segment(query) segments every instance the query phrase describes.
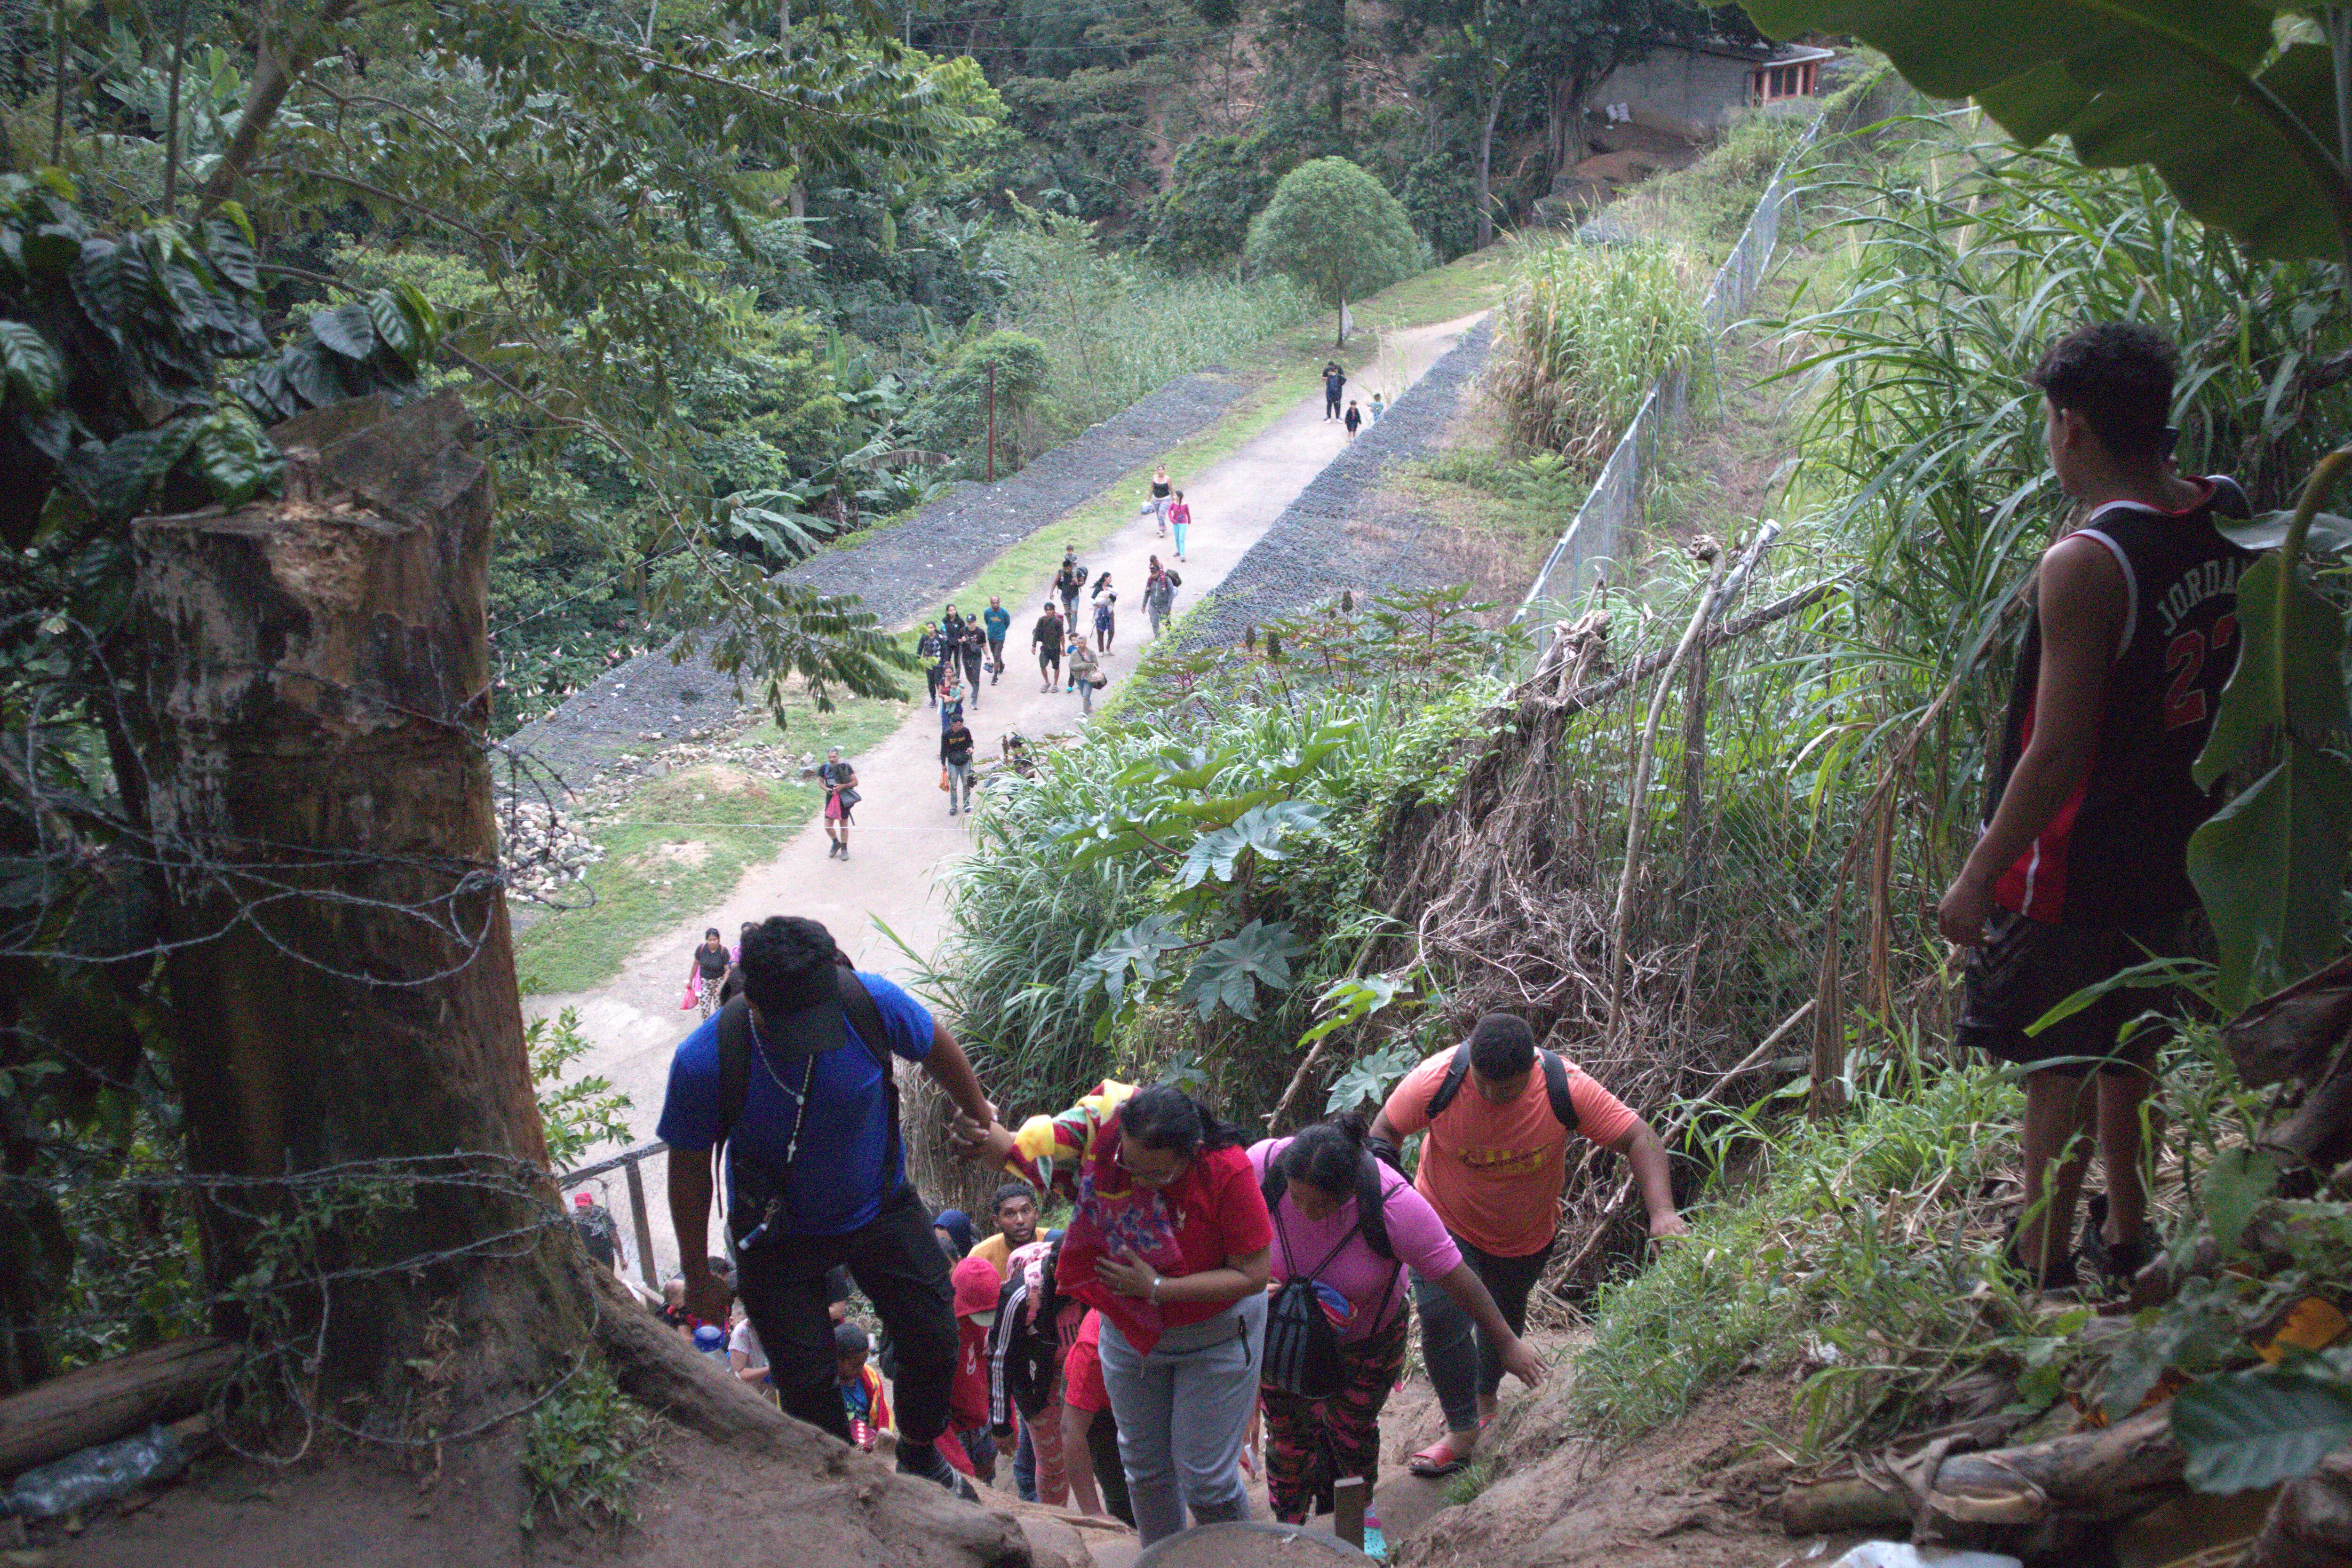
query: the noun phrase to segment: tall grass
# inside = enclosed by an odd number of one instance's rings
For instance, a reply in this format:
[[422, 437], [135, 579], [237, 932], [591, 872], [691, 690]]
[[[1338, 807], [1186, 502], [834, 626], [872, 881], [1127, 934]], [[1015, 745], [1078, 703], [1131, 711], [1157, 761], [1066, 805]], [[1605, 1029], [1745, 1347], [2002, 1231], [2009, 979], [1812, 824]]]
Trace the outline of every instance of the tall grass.
[[1004, 270], [1011, 291], [997, 314], [997, 326], [1036, 337], [1046, 348], [1053, 415], [1071, 431], [1106, 419], [1177, 377], [1233, 361], [1254, 345], [1307, 319], [1318, 308], [1308, 294], [1286, 277], [1239, 279], [1223, 273], [1173, 274], [1129, 256], [1105, 253], [1085, 225], [1051, 222], [1002, 235], [992, 245], [991, 261]]
[[1598, 471], [1657, 377], [1672, 369], [1694, 367], [1707, 336], [1699, 306], [1708, 277], [1703, 263], [1689, 251], [1673, 247], [1604, 249], [1564, 246], [1534, 253], [1521, 265], [1504, 302], [1500, 340], [1489, 381], [1508, 413], [1514, 437], [1525, 446], [1557, 451], [1587, 471]]

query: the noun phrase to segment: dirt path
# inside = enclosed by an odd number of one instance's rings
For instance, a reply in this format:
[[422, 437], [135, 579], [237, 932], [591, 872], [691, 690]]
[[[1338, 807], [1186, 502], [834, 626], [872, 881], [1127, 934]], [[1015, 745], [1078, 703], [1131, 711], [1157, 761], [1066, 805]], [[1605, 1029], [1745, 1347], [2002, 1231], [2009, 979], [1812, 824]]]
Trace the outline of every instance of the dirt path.
[[[847, 862], [828, 859], [823, 823], [813, 821], [709, 912], [638, 945], [616, 978], [593, 991], [526, 998], [530, 1016], [551, 1016], [571, 1006], [595, 1048], [575, 1071], [602, 1074], [635, 1102], [631, 1120], [640, 1140], [654, 1135], [672, 1050], [695, 1020], [677, 1008], [689, 952], [709, 925], [731, 936], [742, 921], [781, 912], [823, 920], [860, 966], [900, 977], [906, 960], [879, 928], [885, 925], [918, 952], [930, 952], [945, 929], [940, 877], [968, 849], [967, 818], [949, 818], [938, 780], [938, 715], [926, 706], [916, 710], [891, 737], [854, 761], [864, 795]], [[1319, 388], [1234, 455], [1202, 475], [1175, 475], [1195, 514], [1177, 606], [1180, 614], [1213, 587], [1345, 444], [1341, 426], [1324, 420]], [[1002, 736], [1017, 729], [1033, 738], [1072, 728], [1082, 720], [1076, 695], [1042, 692], [1026, 641], [1049, 586], [1041, 580], [1033, 595], [1005, 607], [1014, 615], [1003, 677], [966, 707], [981, 756], [995, 757]], [[1156, 538], [1150, 518], [1137, 518], [1083, 563], [1111, 573], [1119, 597], [1118, 637], [1102, 669], [1115, 689], [1133, 670], [1150, 634], [1140, 593], [1150, 554], [1172, 560], [1171, 541]], [[1352, 373], [1349, 392], [1364, 399], [1377, 389], [1393, 402], [1481, 318], [1476, 315], [1386, 336], [1378, 359]], [[645, 1166], [658, 1267], [666, 1275], [675, 1262], [660, 1161]], [[617, 1213], [625, 1208], [616, 1178], [611, 1196]]]

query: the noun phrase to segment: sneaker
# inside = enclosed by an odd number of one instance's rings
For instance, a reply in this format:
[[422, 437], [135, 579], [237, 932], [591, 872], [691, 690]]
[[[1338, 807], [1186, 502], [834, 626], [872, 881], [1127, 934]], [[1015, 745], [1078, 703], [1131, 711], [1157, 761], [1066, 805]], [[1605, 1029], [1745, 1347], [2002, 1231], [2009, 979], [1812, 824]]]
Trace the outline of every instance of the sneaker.
[[932, 1446], [927, 1446], [917, 1453], [902, 1443], [898, 1452], [897, 1472], [932, 1481], [965, 1500], [977, 1501], [977, 1494], [968, 1479], [950, 1467]]
[[2151, 1259], [2145, 1234], [2127, 1242], [2110, 1244], [2105, 1240], [2104, 1228], [2108, 1211], [2108, 1198], [2103, 1192], [2087, 1197], [2085, 1222], [2078, 1253], [2095, 1280], [2111, 1297], [2129, 1294], [2137, 1273]]

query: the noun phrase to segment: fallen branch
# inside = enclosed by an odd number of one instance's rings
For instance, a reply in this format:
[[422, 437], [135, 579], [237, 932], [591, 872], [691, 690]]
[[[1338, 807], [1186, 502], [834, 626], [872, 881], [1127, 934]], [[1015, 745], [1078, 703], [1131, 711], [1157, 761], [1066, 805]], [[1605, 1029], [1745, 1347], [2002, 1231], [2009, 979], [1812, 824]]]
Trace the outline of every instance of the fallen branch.
[[2093, 1522], [2127, 1517], [2181, 1490], [2184, 1456], [2170, 1436], [2168, 1403], [2111, 1427], [2018, 1447], [1977, 1453], [1946, 1453], [1915, 1496], [1901, 1468], [1889, 1469], [1887, 1479], [1845, 1478], [1791, 1489], [1777, 1505], [1784, 1529], [1792, 1533], [1823, 1533], [1909, 1521], [1933, 1523], [1963, 1534], [1984, 1527], [2030, 1525], [2054, 1518]]
[[105, 1361], [48, 1380], [0, 1401], [0, 1476], [11, 1475], [97, 1444], [124, 1437], [157, 1423], [170, 1423], [202, 1411], [213, 1389], [229, 1375], [238, 1362], [239, 1347], [226, 1340], [205, 1336], [178, 1339], [149, 1350]]

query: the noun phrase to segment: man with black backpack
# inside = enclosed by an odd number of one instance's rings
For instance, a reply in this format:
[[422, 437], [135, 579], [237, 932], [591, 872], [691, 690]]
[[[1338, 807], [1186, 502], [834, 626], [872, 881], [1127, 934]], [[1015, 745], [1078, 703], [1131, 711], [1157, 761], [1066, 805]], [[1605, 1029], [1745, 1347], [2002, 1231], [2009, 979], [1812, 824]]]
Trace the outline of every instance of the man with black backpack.
[[932, 1236], [930, 1213], [906, 1176], [893, 1056], [917, 1062], [968, 1115], [992, 1113], [974, 1072], [954, 1037], [909, 995], [884, 977], [855, 972], [819, 922], [777, 915], [746, 930], [739, 963], [744, 992], [680, 1043], [673, 1061], [657, 1134], [668, 1145], [668, 1192], [690, 1312], [724, 1321], [724, 1287], [705, 1263], [715, 1150], [725, 1149], [728, 1222], [740, 1295], [763, 1346], [785, 1411], [848, 1442], [848, 1421], [838, 1392], [825, 1276], [843, 1264], [874, 1305], [898, 1352], [898, 1469], [956, 1490], [959, 1481], [934, 1447], [946, 1424], [959, 1340], [946, 1259]]
[[[1532, 1030], [1516, 1015], [1497, 1013], [1480, 1018], [1466, 1043], [1423, 1062], [1401, 1082], [1372, 1124], [1372, 1148], [1391, 1165], [1405, 1136], [1425, 1131], [1415, 1185], [1434, 1208], [1515, 1334], [1524, 1331], [1527, 1301], [1556, 1243], [1569, 1134], [1578, 1133], [1628, 1157], [1646, 1205], [1653, 1239], [1682, 1234], [1686, 1228], [1675, 1207], [1664, 1148], [1644, 1121], [1594, 1081], [1550, 1051], [1538, 1051]], [[1479, 1426], [1495, 1412], [1504, 1364], [1500, 1350], [1446, 1292], [1417, 1274], [1413, 1291], [1423, 1327], [1423, 1359], [1447, 1418], [1447, 1436], [1411, 1458], [1413, 1474], [1443, 1476], [1461, 1468], [1475, 1451]]]

